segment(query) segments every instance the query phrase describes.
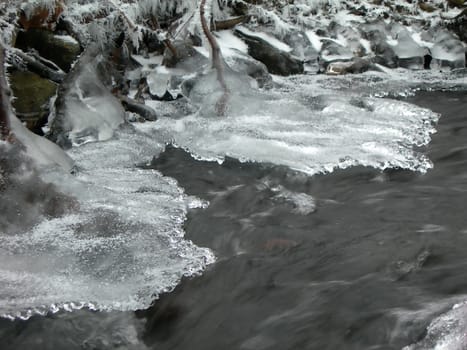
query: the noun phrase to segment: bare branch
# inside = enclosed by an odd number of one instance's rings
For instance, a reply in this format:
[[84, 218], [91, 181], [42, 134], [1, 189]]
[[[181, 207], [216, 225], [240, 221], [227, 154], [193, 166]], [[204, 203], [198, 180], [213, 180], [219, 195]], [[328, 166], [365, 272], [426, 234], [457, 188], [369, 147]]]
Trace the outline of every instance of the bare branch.
[[0, 139], [4, 141], [8, 139], [11, 131], [10, 126], [10, 119], [11, 107], [9, 95], [9, 90], [5, 75], [5, 50], [3, 45], [0, 41]]
[[62, 82], [66, 74], [62, 70], [57, 67], [53, 67], [53, 63], [42, 58], [40, 58], [43, 62], [24, 52], [18, 49], [14, 48], [9, 48], [8, 63], [9, 63], [16, 68], [20, 69], [22, 68], [20, 63], [21, 61], [25, 64], [27, 69], [31, 72], [35, 73], [44, 78], [52, 81], [58, 83]]
[[224, 75], [224, 65], [221, 56], [221, 51], [216, 39], [213, 35], [210, 30], [205, 16], [205, 12], [206, 0], [201, 0], [200, 7], [200, 15], [202, 28], [204, 33], [207, 38], [212, 50], [212, 68], [216, 69], [217, 73], [217, 79], [219, 82], [224, 93], [216, 104], [216, 111], [219, 116], [225, 115], [226, 111], [227, 104], [230, 92], [227, 86]]

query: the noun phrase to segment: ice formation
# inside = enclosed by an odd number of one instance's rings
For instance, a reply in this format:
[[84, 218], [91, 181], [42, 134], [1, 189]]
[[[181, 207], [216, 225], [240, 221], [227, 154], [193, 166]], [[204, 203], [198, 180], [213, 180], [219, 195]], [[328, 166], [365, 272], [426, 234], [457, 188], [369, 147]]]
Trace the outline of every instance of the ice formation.
[[404, 347], [403, 350], [421, 350], [425, 349], [448, 350], [464, 350], [467, 342], [467, 305], [465, 302], [457, 304], [450, 310], [434, 319], [427, 328], [427, 333], [423, 340], [414, 344]]
[[158, 293], [169, 290], [175, 286], [183, 275], [191, 275], [199, 272], [214, 259], [210, 251], [196, 246], [183, 238], [184, 234], [182, 227], [187, 209], [205, 204], [196, 198], [186, 196], [174, 180], [164, 177], [155, 171], [136, 168], [135, 163], [149, 159], [163, 147], [145, 133], [129, 129], [119, 130], [117, 137], [106, 142], [89, 143], [68, 152], [77, 165], [76, 175], [71, 175], [50, 169], [44, 176], [46, 180], [57, 184], [62, 191], [76, 197], [80, 206], [79, 210], [60, 218], [44, 220], [30, 231], [7, 235], [0, 235], [0, 294], [8, 296], [0, 301], [0, 316], [27, 318], [36, 313], [43, 314], [61, 309], [69, 310], [85, 307], [103, 310], [134, 310], [148, 307]]
[[[294, 80], [297, 89], [302, 95], [298, 100], [296, 92], [278, 91], [273, 94], [254, 94], [246, 87], [235, 88], [238, 94], [232, 96], [228, 118], [215, 118], [201, 109], [201, 113], [177, 119], [171, 118], [161, 118], [154, 126], [156, 132], [172, 141], [177, 145], [188, 150], [197, 157], [222, 161], [225, 156], [233, 157], [245, 161], [261, 162], [287, 166], [291, 168], [311, 175], [356, 165], [370, 166], [382, 169], [396, 167], [420, 171], [424, 172], [431, 167], [431, 162], [422, 154], [413, 149], [425, 145], [430, 141], [430, 134], [434, 132], [433, 124], [438, 119], [438, 115], [428, 110], [406, 103], [394, 100], [352, 96], [348, 91], [343, 93], [336, 91], [321, 95], [315, 95], [315, 86]], [[203, 101], [208, 104], [210, 100], [207, 80], [201, 80], [199, 89], [195, 87], [189, 96], [195, 101]]]

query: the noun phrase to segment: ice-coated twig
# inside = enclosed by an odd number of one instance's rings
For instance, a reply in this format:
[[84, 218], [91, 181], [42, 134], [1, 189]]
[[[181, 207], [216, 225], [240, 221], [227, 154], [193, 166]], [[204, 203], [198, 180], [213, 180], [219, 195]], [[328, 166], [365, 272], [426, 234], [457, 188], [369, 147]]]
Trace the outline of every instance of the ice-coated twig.
[[11, 131], [10, 126], [10, 118], [11, 108], [9, 96], [8, 92], [9, 90], [5, 75], [5, 49], [2, 42], [0, 40], [0, 139], [4, 141], [8, 139]]
[[[205, 14], [206, 0], [201, 0], [200, 7], [200, 16], [202, 28], [204, 33], [207, 38], [212, 50], [212, 68], [216, 69], [217, 73], [217, 79], [219, 82], [223, 91], [223, 94], [216, 104], [216, 111], [219, 116], [224, 116], [226, 113], [227, 104], [229, 97], [230, 92], [228, 88], [225, 80], [224, 71], [224, 65], [221, 54], [221, 51], [216, 39], [211, 32], [209, 28]], [[211, 4], [212, 0], [208, 3]]]

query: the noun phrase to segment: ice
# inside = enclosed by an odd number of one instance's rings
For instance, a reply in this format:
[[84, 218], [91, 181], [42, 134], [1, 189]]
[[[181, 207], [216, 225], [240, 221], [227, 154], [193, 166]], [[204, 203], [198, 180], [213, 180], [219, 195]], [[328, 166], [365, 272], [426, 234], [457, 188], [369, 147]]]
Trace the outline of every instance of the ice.
[[[154, 127], [160, 137], [188, 150], [197, 157], [222, 161], [226, 155], [241, 160], [283, 165], [311, 175], [356, 165], [370, 166], [381, 169], [397, 167], [424, 172], [433, 165], [423, 154], [416, 152], [413, 147], [426, 145], [430, 140], [430, 134], [434, 132], [433, 124], [438, 119], [438, 115], [428, 110], [406, 103], [394, 100], [352, 96], [350, 92], [333, 91], [323, 95], [313, 95], [319, 89], [304, 78], [300, 81], [292, 77], [296, 90], [288, 92], [288, 87], [276, 92], [258, 94], [240, 86], [235, 88], [230, 98], [228, 117], [221, 118], [209, 113], [209, 106], [203, 107], [200, 113], [177, 119], [162, 117]], [[207, 80], [201, 80], [198, 88], [194, 87], [193, 99], [212, 105], [215, 101]], [[298, 99], [297, 90], [302, 94]]]
[[237, 37], [229, 30], [224, 30], [215, 33], [218, 43], [224, 56], [232, 49], [234, 49], [246, 54], [248, 53], [248, 47], [244, 41]]
[[397, 29], [396, 39], [397, 37], [397, 43], [394, 47], [394, 50], [399, 59], [399, 65], [405, 67], [415, 69], [422, 69], [424, 62], [424, 56], [428, 53], [427, 49], [422, 47], [413, 39], [411, 34], [404, 28]]
[[152, 72], [146, 77], [147, 81], [151, 94], [161, 97], [164, 95], [169, 88], [169, 84], [171, 77], [170, 72], [161, 71], [157, 69]]
[[461, 68], [465, 67], [466, 62], [465, 57], [466, 53], [466, 49], [463, 43], [459, 40], [452, 34], [447, 31], [442, 30], [438, 32], [435, 38], [434, 44], [431, 49], [431, 54], [433, 58], [432, 68], [440, 68], [444, 67], [457, 68]]
[[452, 309], [445, 313], [434, 319], [427, 328], [427, 332], [425, 337], [421, 341], [403, 348], [403, 350], [421, 350], [425, 349], [444, 350], [464, 350], [467, 343], [467, 303], [463, 302], [455, 305]]
[[67, 131], [69, 139], [74, 143], [79, 144], [91, 141], [98, 141], [107, 140], [111, 138], [115, 129], [124, 121], [124, 110], [120, 103], [108, 90], [98, 78], [98, 74], [95, 65], [98, 62], [92, 62], [86, 66], [76, 80], [73, 87], [69, 90], [66, 99], [65, 116], [62, 128]]
[[30, 131], [13, 115], [10, 116], [11, 127], [12, 131], [16, 137], [26, 149], [26, 153], [40, 168], [59, 167], [66, 171], [70, 171], [73, 166], [73, 161], [60, 147], [46, 139], [35, 134]]
[[320, 53], [320, 60], [326, 62], [330, 62], [340, 60], [346, 61], [352, 59], [354, 55], [351, 50], [347, 47], [341, 44], [338, 40], [327, 38], [322, 39], [323, 44], [322, 49]]
[[207, 205], [202, 201], [185, 195], [174, 180], [164, 177], [158, 172], [135, 167], [135, 163], [148, 161], [164, 147], [143, 131], [146, 125], [141, 125], [140, 132], [128, 127], [118, 130], [114, 138], [105, 142], [88, 143], [71, 149], [69, 153], [76, 163], [77, 169], [74, 176], [60, 171], [51, 170], [43, 175], [45, 180], [56, 184], [61, 191], [73, 196], [78, 200], [80, 208], [64, 217], [44, 220], [31, 230], [10, 235], [0, 234], [0, 295], [6, 296], [0, 300], [0, 316], [12, 318], [27, 318], [34, 314], [76, 309], [84, 307], [102, 310], [133, 310], [147, 308], [159, 293], [173, 288], [183, 275], [192, 275], [198, 273], [214, 259], [211, 252], [184, 239], [183, 223], [188, 208]]

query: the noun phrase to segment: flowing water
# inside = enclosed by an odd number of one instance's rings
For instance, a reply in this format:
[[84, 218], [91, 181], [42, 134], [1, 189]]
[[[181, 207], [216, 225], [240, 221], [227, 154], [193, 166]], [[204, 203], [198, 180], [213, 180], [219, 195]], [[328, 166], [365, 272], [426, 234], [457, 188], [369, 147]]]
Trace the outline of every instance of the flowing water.
[[[376, 76], [342, 78], [298, 77], [278, 81], [275, 90], [254, 95], [245, 91], [232, 97], [237, 102], [226, 119], [217, 119], [202, 111], [196, 116], [169, 118], [120, 130], [113, 141], [83, 144], [69, 152], [78, 165], [75, 174], [59, 181], [61, 174], [51, 172], [46, 175], [48, 180], [61, 183], [61, 190], [74, 195], [81, 203], [79, 212], [60, 219], [46, 220], [30, 231], [2, 237], [0, 349], [404, 349], [467, 349], [467, 286], [466, 265], [467, 223], [463, 206], [467, 199], [467, 100], [465, 74], [448, 81], [438, 80], [405, 82], [406, 76], [389, 80]], [[177, 145], [164, 147], [165, 141]]]

